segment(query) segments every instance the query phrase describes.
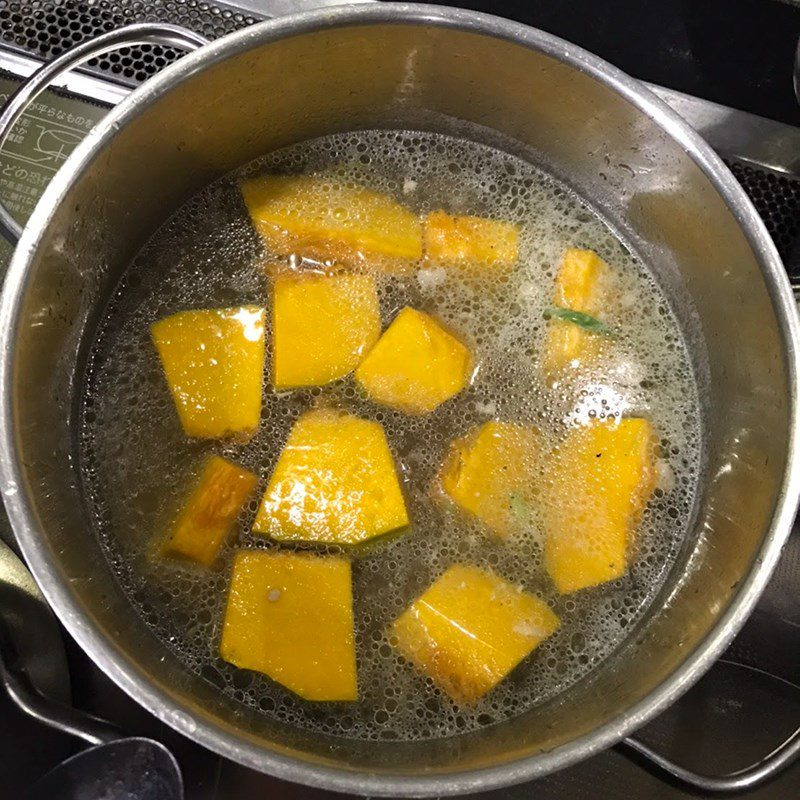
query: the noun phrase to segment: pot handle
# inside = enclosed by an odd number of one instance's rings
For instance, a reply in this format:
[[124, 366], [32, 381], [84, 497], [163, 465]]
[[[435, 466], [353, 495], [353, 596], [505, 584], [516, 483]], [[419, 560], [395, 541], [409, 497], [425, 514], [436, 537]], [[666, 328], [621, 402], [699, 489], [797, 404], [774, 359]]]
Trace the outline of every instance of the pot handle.
[[[66, 51], [50, 62], [43, 65], [24, 82], [9, 99], [0, 113], [0, 147], [28, 105], [59, 76], [92, 58], [120, 48], [143, 44], [158, 44], [192, 51], [208, 44], [210, 40], [190, 30], [174, 25], [163, 23], [139, 23], [123, 27], [103, 34], [93, 39], [85, 41]], [[0, 202], [0, 234], [15, 246], [23, 229]]]
[[90, 745], [104, 744], [121, 738], [125, 735], [110, 723], [44, 696], [32, 686], [26, 676], [12, 669], [9, 662], [11, 657], [10, 644], [4, 629], [0, 624], [0, 685], [5, 691], [11, 701], [26, 715], [49, 727], [78, 738]]
[[645, 761], [659, 774], [678, 784], [706, 793], [719, 794], [731, 794], [753, 789], [773, 778], [790, 765], [800, 754], [800, 728], [797, 728], [786, 740], [761, 760], [741, 770], [723, 776], [715, 776], [696, 773], [677, 764], [634, 737], [629, 737], [620, 741], [620, 746], [629, 749]]

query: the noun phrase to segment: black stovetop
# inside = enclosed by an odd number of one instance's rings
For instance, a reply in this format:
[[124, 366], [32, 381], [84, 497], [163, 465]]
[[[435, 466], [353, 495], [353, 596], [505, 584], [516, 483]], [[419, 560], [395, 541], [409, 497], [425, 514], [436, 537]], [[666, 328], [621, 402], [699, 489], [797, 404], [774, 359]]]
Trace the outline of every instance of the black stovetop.
[[800, 125], [800, 110], [792, 92], [791, 68], [800, 33], [800, 3], [772, 0], [595, 0], [443, 0], [444, 3], [502, 15], [548, 31], [584, 47], [640, 79], [793, 125]]

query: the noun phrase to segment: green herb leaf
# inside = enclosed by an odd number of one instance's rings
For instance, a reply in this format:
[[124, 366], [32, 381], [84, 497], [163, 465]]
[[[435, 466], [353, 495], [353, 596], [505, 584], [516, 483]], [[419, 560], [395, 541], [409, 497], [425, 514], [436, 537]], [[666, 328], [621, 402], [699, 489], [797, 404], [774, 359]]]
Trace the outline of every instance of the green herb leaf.
[[519, 494], [512, 493], [509, 498], [509, 506], [512, 513], [517, 520], [522, 523], [530, 523], [533, 518], [533, 511], [527, 502]]
[[614, 338], [615, 334], [611, 328], [600, 320], [588, 314], [581, 312], [557, 306], [551, 306], [545, 311], [544, 315], [547, 320], [553, 318], [572, 323], [589, 332]]
[[534, 509], [523, 497], [515, 493], [511, 493], [509, 497], [509, 508], [518, 525], [522, 526], [525, 532], [538, 547], [544, 547], [544, 536], [540, 526], [540, 522]]

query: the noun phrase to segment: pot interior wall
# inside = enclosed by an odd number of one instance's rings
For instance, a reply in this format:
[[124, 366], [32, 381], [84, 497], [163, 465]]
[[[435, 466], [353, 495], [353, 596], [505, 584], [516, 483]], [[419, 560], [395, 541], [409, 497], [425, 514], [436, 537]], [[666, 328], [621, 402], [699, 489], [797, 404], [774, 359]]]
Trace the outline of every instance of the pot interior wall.
[[[474, 769], [549, 750], [589, 732], [644, 699], [699, 645], [728, 605], [757, 555], [769, 525], [786, 467], [791, 405], [784, 344], [761, 269], [734, 216], [701, 170], [655, 122], [590, 74], [527, 46], [465, 29], [408, 23], [337, 26], [278, 38], [279, 27], [255, 27], [202, 71], [196, 70], [174, 87], [162, 81], [153, 97], [128, 109], [64, 192], [32, 254], [29, 279], [22, 301], [15, 349], [13, 406], [20, 463], [38, 532], [23, 535], [52, 571], [43, 580], [63, 585], [87, 621], [71, 623], [96, 626], [131, 675], [144, 675], [187, 714], [227, 735], [241, 735], [240, 756], [253, 762], [258, 747], [350, 769], [419, 774]], [[704, 397], [706, 482], [692, 533], [661, 607], [602, 670], [564, 696], [507, 723], [455, 739], [419, 744], [336, 742], [284, 727], [265, 715], [228, 704], [211, 685], [188, 673], [133, 613], [105, 563], [85, 513], [76, 465], [76, 400], [81, 390], [82, 361], [99, 308], [127, 263], [153, 230], [191, 194], [218, 176], [277, 147], [333, 131], [375, 126], [408, 126], [456, 130], [463, 119], [485, 127], [487, 140], [498, 134], [529, 148], [620, 226], [637, 245], [669, 294], [692, 342]]]

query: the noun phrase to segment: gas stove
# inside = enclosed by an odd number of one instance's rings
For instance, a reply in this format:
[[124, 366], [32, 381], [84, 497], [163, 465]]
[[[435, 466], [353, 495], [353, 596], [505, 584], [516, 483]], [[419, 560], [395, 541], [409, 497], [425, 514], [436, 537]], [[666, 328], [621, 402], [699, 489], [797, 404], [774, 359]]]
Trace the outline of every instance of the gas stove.
[[[800, 113], [791, 94], [792, 53], [800, 30], [800, 6], [768, 0], [744, 0], [736, 4], [671, 0], [657, 5], [615, 0], [604, 3], [540, 2], [534, 10], [522, 0], [457, 3], [512, 17], [578, 42], [645, 81], [712, 144], [729, 165], [762, 215], [795, 284], [800, 285]], [[798, 726], [800, 709], [800, 527], [796, 525], [775, 574], [755, 612], [725, 655], [687, 695], [639, 733], [642, 739], [689, 768], [706, 773], [724, 773], [749, 765], [767, 753]], [[157, 20], [182, 24], [212, 39], [295, 7], [308, 0], [238, 0], [234, 3], [167, 0], [0, 0], [0, 101], [36, 67], [78, 41], [129, 22]], [[0, 152], [0, 195], [21, 223], [26, 219], [47, 182], [86, 133], [120, 98], [180, 55], [165, 47], [139, 47], [101, 57], [42, 97], [27, 112]], [[74, 705], [111, 720], [132, 735], [150, 736], [165, 743], [177, 757], [184, 773], [187, 800], [249, 799], [267, 795], [312, 800], [329, 794], [261, 775], [216, 756], [166, 727], [115, 687], [65, 635]], [[634, 797], [664, 800], [697, 797], [648, 773], [622, 752], [612, 749], [569, 769], [530, 784], [489, 793], [486, 799], [611, 800]], [[72, 743], [16, 718], [0, 697], [0, 724], [16, 736], [4, 737], [0, 755], [0, 797], [16, 797], [29, 782], [63, 758]], [[742, 796], [756, 800], [785, 800], [800, 797], [800, 766], [794, 766], [769, 785]], [[5, 519], [0, 516], [0, 536], [13, 546], [13, 536]], [[11, 249], [0, 240], [0, 267], [5, 268]]]

